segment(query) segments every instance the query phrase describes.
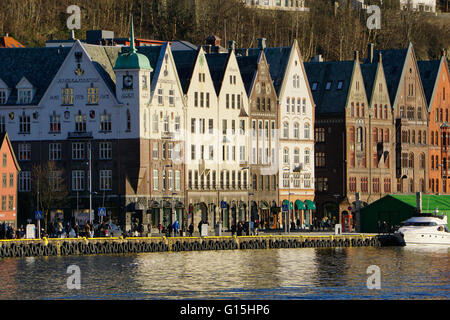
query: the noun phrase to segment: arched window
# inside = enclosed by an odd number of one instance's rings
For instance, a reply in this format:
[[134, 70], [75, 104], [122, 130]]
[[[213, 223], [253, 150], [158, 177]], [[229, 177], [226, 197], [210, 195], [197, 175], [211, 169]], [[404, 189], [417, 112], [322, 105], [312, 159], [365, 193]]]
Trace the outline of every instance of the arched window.
[[375, 104], [374, 109], [374, 118], [377, 119], [378, 117], [378, 109], [377, 104]]
[[434, 156], [432, 154], [431, 159], [431, 169], [434, 170], [434, 162], [435, 164], [434, 160]]
[[283, 163], [285, 164], [289, 164], [289, 150], [288, 148], [284, 148], [283, 155]]
[[304, 137], [305, 139], [309, 139], [310, 137], [310, 125], [309, 123], [305, 123], [304, 128]]
[[412, 144], [415, 144], [415, 130], [413, 130], [412, 133]]
[[420, 164], [420, 169], [425, 169], [425, 154], [423, 153], [421, 153], [420, 157], [419, 166]]
[[284, 122], [283, 125], [283, 137], [287, 139], [288, 137], [289, 139], [289, 124], [288, 122]]
[[423, 131], [423, 144], [427, 144], [426, 131]]
[[434, 133], [432, 130], [431, 135], [431, 143], [430, 141], [431, 145], [434, 145]]
[[409, 191], [410, 193], [414, 193], [414, 181], [413, 179], [409, 179]]
[[422, 142], [422, 133], [419, 129], [418, 133], [418, 137], [417, 141], [420, 145]]
[[388, 109], [386, 104], [384, 107], [384, 118], [387, 119], [388, 119]]
[[415, 154], [411, 153], [409, 155], [409, 168], [414, 168], [414, 155]]
[[354, 117], [354, 104], [352, 101], [351, 106], [351, 117]]
[[297, 123], [294, 123], [294, 138], [299, 139], [299, 123], [295, 122]]

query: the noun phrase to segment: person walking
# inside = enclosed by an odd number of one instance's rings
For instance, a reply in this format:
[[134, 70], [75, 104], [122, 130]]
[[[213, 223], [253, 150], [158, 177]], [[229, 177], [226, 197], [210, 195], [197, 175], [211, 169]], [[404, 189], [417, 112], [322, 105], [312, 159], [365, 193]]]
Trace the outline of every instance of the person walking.
[[192, 237], [194, 230], [194, 225], [191, 223], [188, 228], [189, 236]]
[[85, 227], [85, 235], [86, 237], [90, 237], [90, 227], [88, 222], [86, 222]]
[[172, 227], [174, 231], [174, 234], [176, 237], [180, 226], [179, 225], [178, 221], [177, 220], [173, 223]]
[[158, 226], [159, 233], [163, 233], [162, 232], [163, 227], [161, 223], [159, 223]]

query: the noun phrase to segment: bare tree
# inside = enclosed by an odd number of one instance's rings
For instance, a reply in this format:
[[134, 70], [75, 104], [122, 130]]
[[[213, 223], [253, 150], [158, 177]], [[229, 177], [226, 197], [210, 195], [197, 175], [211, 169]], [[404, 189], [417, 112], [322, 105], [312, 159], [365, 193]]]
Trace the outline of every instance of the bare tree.
[[57, 167], [56, 163], [52, 161], [49, 161], [43, 164], [37, 164], [33, 165], [32, 170], [33, 183], [32, 188], [32, 193], [37, 202], [38, 208], [43, 212], [44, 230], [47, 230], [47, 226], [49, 218], [50, 210], [59, 208], [66, 203], [69, 193], [64, 177], [65, 175], [65, 170], [61, 168]]

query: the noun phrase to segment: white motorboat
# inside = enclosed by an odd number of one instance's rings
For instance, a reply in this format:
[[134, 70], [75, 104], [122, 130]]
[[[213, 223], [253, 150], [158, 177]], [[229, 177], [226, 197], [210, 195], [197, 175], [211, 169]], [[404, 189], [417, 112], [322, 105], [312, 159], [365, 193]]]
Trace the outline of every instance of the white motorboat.
[[399, 229], [395, 233], [396, 236], [401, 243], [405, 245], [412, 244], [421, 244], [450, 245], [450, 233], [447, 224], [447, 216], [440, 216], [423, 214], [419, 216], [415, 216], [405, 221]]

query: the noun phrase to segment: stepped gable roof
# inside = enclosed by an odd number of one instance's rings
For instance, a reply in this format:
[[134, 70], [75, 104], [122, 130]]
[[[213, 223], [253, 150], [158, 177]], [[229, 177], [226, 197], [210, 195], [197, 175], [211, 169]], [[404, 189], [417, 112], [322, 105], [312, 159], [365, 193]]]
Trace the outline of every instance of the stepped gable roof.
[[35, 91], [31, 105], [37, 105], [40, 101], [68, 54], [71, 48], [43, 48], [2, 48], [0, 51], [0, 79], [3, 80], [11, 91], [6, 104], [15, 105], [17, 102], [18, 93], [16, 87], [24, 76], [33, 86]]
[[248, 97], [251, 93], [252, 86], [258, 69], [258, 64], [260, 60], [260, 55], [252, 55], [248, 56], [243, 56], [237, 57], [237, 60], [242, 78]]
[[430, 109], [430, 105], [436, 83], [438, 79], [437, 79], [441, 63], [441, 60], [431, 60], [427, 61], [417, 61], [422, 84], [427, 102]]
[[[291, 55], [292, 47], [275, 47], [273, 48], [265, 48], [264, 51], [267, 61], [269, 65], [270, 73], [273, 83], [275, 89], [278, 96], [280, 92], [283, 82], [289, 61], [290, 55]], [[255, 48], [250, 48], [248, 49], [240, 49], [237, 51], [241, 52], [242, 50], [246, 51], [249, 56], [254, 55], [258, 55], [261, 49]]]
[[231, 53], [212, 53], [205, 55], [212, 78], [217, 95], [219, 95], [224, 76], [228, 63]]
[[[305, 68], [311, 90], [316, 107], [316, 112], [328, 114], [341, 113], [345, 112], [345, 109], [354, 67], [354, 61], [336, 61], [334, 62], [314, 62], [304, 63]], [[331, 81], [331, 86], [329, 90], [326, 90], [326, 84]], [[338, 90], [338, 82], [342, 81], [342, 88]], [[313, 91], [315, 82], [317, 86]]]
[[[406, 59], [409, 47], [405, 49], [376, 50], [374, 51], [373, 58], [373, 64], [378, 64], [379, 54], [380, 52], [382, 55], [382, 61], [391, 104], [393, 107], [395, 100], [396, 96], [402, 73], [403, 69]], [[364, 59], [364, 64], [369, 64], [368, 59]]]
[[378, 64], [361, 64], [360, 66], [366, 93], [367, 95], [367, 99], [369, 102], [369, 106], [372, 98], [372, 95], [373, 87], [375, 83], [378, 66]]
[[176, 67], [179, 79], [184, 93], [187, 93], [193, 74], [193, 73], [200, 50], [186, 50], [182, 51], [174, 51], [172, 52]]

